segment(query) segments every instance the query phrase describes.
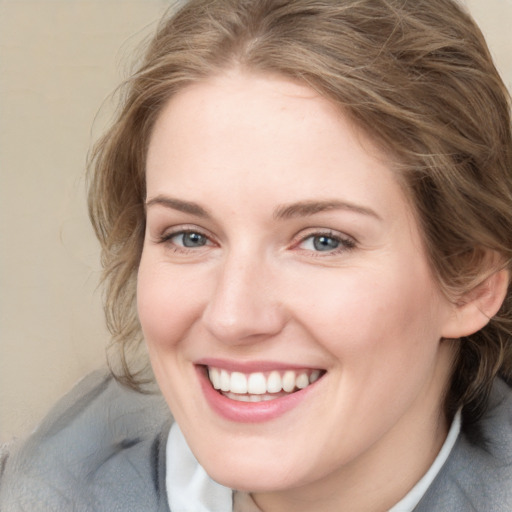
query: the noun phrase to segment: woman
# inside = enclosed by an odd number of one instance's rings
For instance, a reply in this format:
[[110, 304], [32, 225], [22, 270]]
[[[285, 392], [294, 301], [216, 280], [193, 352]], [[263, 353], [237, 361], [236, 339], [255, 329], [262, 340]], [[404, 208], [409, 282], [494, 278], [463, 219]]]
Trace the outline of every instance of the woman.
[[[119, 117], [93, 153], [90, 195], [90, 214], [104, 253], [107, 318], [121, 359], [113, 367], [118, 381], [97, 374], [88, 378], [59, 405], [31, 439], [7, 460], [0, 493], [3, 510], [199, 510], [503, 511], [512, 509], [511, 391], [502, 379], [511, 377], [512, 140], [508, 98], [481, 35], [469, 16], [451, 0], [410, 1], [340, 0], [191, 0], [164, 21], [135, 76], [129, 81]], [[140, 390], [148, 383], [138, 348], [142, 338], [167, 409], [159, 397], [132, 392], [118, 382]]]

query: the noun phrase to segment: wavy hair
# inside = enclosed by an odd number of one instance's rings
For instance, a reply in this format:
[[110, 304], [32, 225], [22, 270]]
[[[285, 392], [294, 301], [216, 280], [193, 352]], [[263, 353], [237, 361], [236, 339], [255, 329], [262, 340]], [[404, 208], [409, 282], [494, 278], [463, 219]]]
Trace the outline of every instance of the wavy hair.
[[[106, 319], [111, 332], [113, 352], [120, 355], [121, 366], [116, 369], [118, 379], [136, 388], [143, 382], [142, 358], [128, 356], [140, 346], [142, 337], [135, 304], [136, 276], [142, 249], [145, 225], [145, 160], [152, 128], [164, 105], [178, 90], [235, 66], [257, 73], [275, 73], [310, 86], [351, 117], [365, 132], [379, 142], [391, 157], [418, 219], [431, 267], [447, 297], [475, 287], [484, 272], [512, 267], [512, 144], [509, 95], [497, 72], [481, 32], [466, 11], [453, 0], [189, 0], [165, 16], [136, 71], [124, 84], [124, 92], [115, 122], [91, 152], [90, 167], [89, 212], [101, 246], [104, 271]], [[497, 375], [512, 376], [512, 293], [510, 287], [500, 312], [479, 332], [461, 339], [446, 402], [448, 414], [462, 406], [466, 422], [479, 418], [485, 407], [493, 380]], [[496, 255], [500, 266], [488, 269], [489, 253]]]

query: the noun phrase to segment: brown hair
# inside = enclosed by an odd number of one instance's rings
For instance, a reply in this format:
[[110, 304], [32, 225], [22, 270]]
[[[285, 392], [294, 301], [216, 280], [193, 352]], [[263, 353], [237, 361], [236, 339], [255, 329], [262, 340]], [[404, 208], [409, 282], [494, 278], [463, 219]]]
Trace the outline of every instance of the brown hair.
[[[497, 254], [501, 268], [512, 268], [512, 144], [509, 96], [495, 68], [482, 35], [470, 16], [453, 0], [191, 0], [163, 20], [137, 72], [125, 83], [125, 94], [115, 123], [92, 151], [89, 200], [90, 216], [101, 244], [106, 288], [106, 314], [114, 345], [120, 350], [122, 366], [118, 378], [133, 386], [140, 384], [142, 373], [125, 355], [140, 344], [141, 334], [135, 308], [135, 283], [145, 229], [145, 159], [152, 128], [164, 104], [174, 93], [192, 83], [237, 65], [254, 72], [272, 72], [308, 84], [345, 112], [396, 159], [401, 179], [418, 217], [431, 265], [443, 289], [450, 298], [473, 287], [484, 273], [488, 253]], [[446, 402], [449, 413], [463, 405], [466, 420], [476, 419], [483, 412], [493, 380], [497, 374], [512, 375], [512, 293], [510, 287], [500, 312], [483, 330], [460, 340], [458, 356]]]

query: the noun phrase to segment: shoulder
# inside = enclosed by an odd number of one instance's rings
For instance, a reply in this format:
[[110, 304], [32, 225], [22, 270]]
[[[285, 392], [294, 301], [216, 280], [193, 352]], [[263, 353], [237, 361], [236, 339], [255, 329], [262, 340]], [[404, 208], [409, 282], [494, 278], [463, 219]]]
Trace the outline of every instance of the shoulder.
[[447, 462], [427, 492], [417, 509], [418, 512], [440, 510], [449, 510], [455, 512], [510, 512], [512, 508], [512, 389], [501, 380], [497, 380], [493, 388], [488, 409], [480, 421], [470, 428], [463, 430]]
[[0, 484], [0, 509], [4, 511], [117, 510], [129, 511], [146, 509], [165, 510], [165, 444], [171, 420], [169, 411], [160, 395], [144, 395], [121, 386], [105, 371], [98, 371], [89, 375], [58, 403], [29, 438], [13, 448], [3, 465], [3, 472]]

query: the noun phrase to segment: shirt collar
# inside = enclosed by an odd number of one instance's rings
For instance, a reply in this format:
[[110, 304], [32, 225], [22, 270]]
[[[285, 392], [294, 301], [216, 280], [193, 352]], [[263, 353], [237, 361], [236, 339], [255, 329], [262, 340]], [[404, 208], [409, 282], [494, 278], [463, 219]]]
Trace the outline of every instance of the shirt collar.
[[[261, 512], [249, 494], [240, 492], [235, 492], [211, 479], [195, 458], [188, 446], [178, 424], [174, 423], [170, 429], [166, 449], [166, 489], [170, 510], [192, 510], [196, 512]], [[461, 423], [461, 413], [459, 409], [452, 423], [446, 439], [439, 453], [430, 468], [425, 474], [400, 502], [391, 508], [388, 512], [412, 512], [419, 502], [437, 475], [448, 458], [460, 433]]]

